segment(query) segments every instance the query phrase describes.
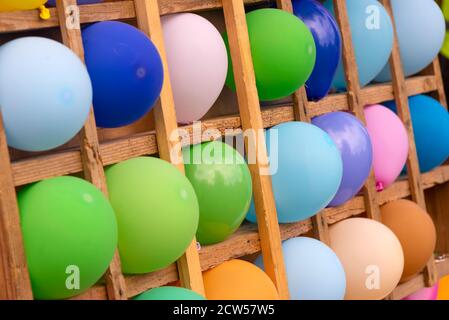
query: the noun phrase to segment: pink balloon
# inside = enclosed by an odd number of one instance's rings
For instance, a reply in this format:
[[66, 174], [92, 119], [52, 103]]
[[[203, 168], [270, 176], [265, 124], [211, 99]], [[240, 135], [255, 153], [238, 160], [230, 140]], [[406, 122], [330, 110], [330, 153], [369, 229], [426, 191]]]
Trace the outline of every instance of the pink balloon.
[[436, 285], [430, 288], [425, 288], [402, 299], [405, 300], [437, 300], [438, 290], [438, 282]]
[[377, 189], [381, 191], [391, 185], [397, 179], [404, 167], [406, 162], [409, 148], [407, 132], [402, 122], [394, 112], [381, 105], [370, 105], [365, 107], [365, 115], [367, 124], [367, 128], [372, 141], [373, 149], [373, 164]]
[[198, 15], [190, 13], [181, 13], [162, 17], [162, 24], [166, 51], [178, 122], [183, 123], [190, 123], [203, 117], [216, 101], [224, 86], [228, 68], [228, 61], [226, 48], [222, 37], [217, 29], [206, 19]]

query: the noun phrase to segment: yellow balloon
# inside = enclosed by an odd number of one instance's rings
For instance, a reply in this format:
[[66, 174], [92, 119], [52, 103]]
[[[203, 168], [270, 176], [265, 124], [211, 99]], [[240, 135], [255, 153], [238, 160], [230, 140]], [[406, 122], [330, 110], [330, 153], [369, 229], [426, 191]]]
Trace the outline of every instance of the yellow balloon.
[[442, 278], [439, 283], [438, 296], [438, 300], [449, 300], [449, 276], [445, 276], [447, 277]]
[[47, 0], [0, 0], [0, 12], [16, 11], [25, 10], [30, 10], [39, 8], [47, 2]]

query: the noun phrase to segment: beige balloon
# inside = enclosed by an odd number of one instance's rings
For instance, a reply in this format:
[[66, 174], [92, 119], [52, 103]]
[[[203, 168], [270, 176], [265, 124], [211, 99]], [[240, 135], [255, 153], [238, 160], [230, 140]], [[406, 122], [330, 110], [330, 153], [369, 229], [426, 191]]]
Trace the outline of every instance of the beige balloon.
[[379, 300], [384, 298], [393, 291], [399, 282], [404, 268], [404, 257], [402, 248], [398, 239], [392, 231], [381, 223], [365, 218], [352, 218], [340, 222], [330, 227], [329, 231], [330, 235], [331, 247], [337, 255], [342, 263], [345, 269], [347, 285], [345, 299], [348, 300]]

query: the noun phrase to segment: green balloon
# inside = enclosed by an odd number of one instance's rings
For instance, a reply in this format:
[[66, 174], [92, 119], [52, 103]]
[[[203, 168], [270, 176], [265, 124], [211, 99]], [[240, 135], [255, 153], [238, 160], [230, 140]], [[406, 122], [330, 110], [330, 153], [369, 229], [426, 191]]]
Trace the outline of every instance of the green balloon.
[[152, 289], [145, 292], [131, 299], [133, 300], [206, 300], [205, 298], [194, 291], [179, 287], [174, 287], [166, 286]]
[[118, 245], [122, 264], [122, 268], [125, 273], [134, 274], [146, 273], [161, 269], [176, 261], [185, 251], [192, 241], [197, 230], [199, 213], [198, 202], [193, 188], [188, 180], [176, 167], [165, 161], [151, 157], [138, 157], [112, 166], [107, 169], [106, 174], [110, 200], [116, 213], [118, 226]]
[[34, 297], [38, 299], [61, 299], [74, 296], [84, 291], [97, 282], [107, 269], [113, 257], [117, 244], [117, 226], [114, 212], [110, 204], [103, 194], [93, 185], [79, 178], [67, 176], [44, 180], [26, 187], [18, 193], [18, 202], [25, 249]]
[[[299, 18], [285, 11], [277, 9], [261, 9], [250, 12], [246, 16], [249, 36], [259, 98], [263, 101], [269, 101], [287, 97], [303, 86], [311, 74], [315, 65], [316, 51], [314, 39], [309, 29]], [[228, 51], [229, 63], [226, 85], [235, 91], [235, 86], [232, 62], [230, 57], [229, 44], [227, 34], [225, 34], [224, 39]]]
[[186, 175], [193, 185], [198, 198], [200, 209], [200, 216], [197, 234], [197, 240], [202, 244], [211, 244], [223, 241], [238, 229], [246, 215], [252, 198], [252, 184], [250, 172], [244, 158], [234, 149], [228, 145], [218, 141], [214, 141], [188, 147], [183, 149]]

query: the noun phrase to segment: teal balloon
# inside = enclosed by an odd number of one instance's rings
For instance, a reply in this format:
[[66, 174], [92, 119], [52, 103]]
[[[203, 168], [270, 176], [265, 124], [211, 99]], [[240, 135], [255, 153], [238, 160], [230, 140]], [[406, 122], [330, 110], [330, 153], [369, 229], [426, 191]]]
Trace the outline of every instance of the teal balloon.
[[[422, 95], [418, 95], [409, 98], [409, 106], [411, 115], [418, 158], [421, 172], [428, 172], [444, 163], [449, 156], [449, 115], [447, 110], [436, 100], [428, 96]], [[397, 112], [396, 104], [393, 100], [383, 104], [395, 112]]]
[[[343, 168], [341, 155], [336, 145], [327, 133], [314, 125], [302, 122], [287, 122], [274, 127], [266, 131], [266, 140], [270, 164], [269, 172], [272, 176], [272, 183], [279, 223], [289, 223], [301, 221], [311, 217], [327, 206], [335, 196], [342, 180]], [[253, 203], [246, 218], [252, 222], [256, 221], [254, 205]]]
[[81, 60], [67, 47], [56, 41], [40, 37], [24, 37], [9, 42], [0, 47], [0, 104], [8, 145], [15, 148], [28, 151], [43, 151], [58, 147], [73, 138], [83, 126], [88, 116], [92, 101], [92, 86], [87, 70]]
[[[360, 85], [364, 86], [370, 83], [381, 71], [387, 63], [391, 54], [393, 43], [393, 26], [390, 18], [385, 8], [377, 0], [346, 0], [349, 19], [356, 60], [358, 69]], [[346, 90], [346, 84], [342, 59], [341, 58], [333, 83], [333, 87], [339, 90]], [[327, 0], [324, 5], [335, 17], [333, 0]]]
[[193, 291], [185, 288], [177, 287], [166, 286], [162, 287], [154, 288], [136, 296], [131, 300], [206, 300], [204, 297]]
[[[287, 275], [290, 299], [295, 300], [343, 300], [345, 295], [346, 287], [346, 275], [342, 264], [336, 254], [325, 244], [315, 239], [304, 237], [299, 237], [287, 240], [282, 244], [282, 248]], [[263, 260], [261, 255], [255, 261], [256, 265], [263, 269]]]

